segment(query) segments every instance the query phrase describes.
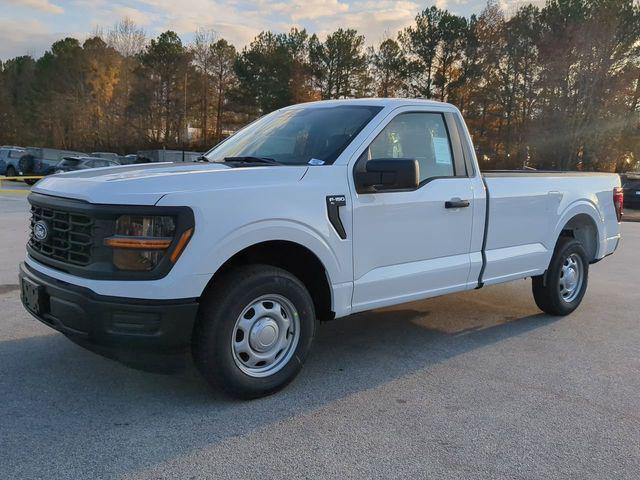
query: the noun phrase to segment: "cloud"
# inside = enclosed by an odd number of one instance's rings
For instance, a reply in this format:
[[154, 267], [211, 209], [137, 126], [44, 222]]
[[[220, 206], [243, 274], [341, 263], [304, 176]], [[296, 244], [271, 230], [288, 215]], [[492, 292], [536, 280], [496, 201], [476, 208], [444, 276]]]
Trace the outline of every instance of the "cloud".
[[503, 10], [507, 16], [511, 16], [521, 7], [531, 4], [539, 7], [543, 7], [547, 0], [499, 0], [498, 3]]
[[[426, 4], [417, 0], [166, 0], [74, 0], [68, 4], [62, 0], [0, 0], [18, 6], [11, 9], [4, 9], [0, 23], [7, 23], [6, 27], [0, 30], [0, 58], [28, 53], [38, 53], [49, 47], [50, 41], [71, 35], [81, 38], [86, 37], [92, 29], [107, 28], [126, 16], [147, 30], [148, 35], [155, 36], [168, 29], [176, 31], [186, 44], [192, 40], [194, 32], [199, 28], [212, 29], [240, 49], [249, 43], [261, 31], [287, 32], [291, 27], [304, 28], [311, 33], [316, 33], [322, 38], [339, 28], [354, 28], [366, 37], [367, 45], [377, 44], [412, 23], [418, 12], [433, 4], [449, 8], [453, 13], [467, 15], [478, 12], [485, 6], [485, 0], [434, 0]], [[509, 10], [530, 0], [497, 0]], [[55, 24], [48, 19], [49, 14], [62, 12], [63, 8], [50, 2], [65, 4], [64, 15], [57, 16]], [[36, 20], [41, 21], [37, 28], [25, 28], [26, 25], [33, 25]], [[77, 28], [87, 29], [84, 33], [77, 34]], [[55, 34], [47, 30], [56, 28]], [[545, 0], [533, 0], [535, 4]]]
[[294, 26], [316, 33], [323, 37], [339, 28], [355, 28], [365, 35], [368, 42], [376, 42], [411, 23], [420, 8], [420, 4], [410, 0], [280, 0], [276, 2], [268, 0], [183, 0], [179, 2], [172, 0], [139, 0], [159, 19], [154, 24], [157, 32], [168, 29], [174, 30], [181, 34], [189, 34], [199, 28], [213, 29], [240, 48], [249, 43], [255, 35], [264, 30], [287, 31]]
[[112, 9], [112, 15], [117, 17], [116, 21], [122, 18], [128, 18], [137, 24], [141, 26], [147, 26], [151, 24], [152, 20], [152, 16], [146, 13], [135, 8], [130, 7], [126, 6], [118, 6]]
[[396, 32], [412, 23], [421, 6], [413, 1], [371, 0], [352, 2], [349, 12], [325, 17], [311, 25], [311, 29], [322, 38], [339, 28], [353, 28], [364, 35], [368, 44], [377, 44], [389, 36], [394, 36]]
[[288, 16], [294, 22], [305, 19], [310, 20], [330, 16], [347, 12], [349, 9], [349, 5], [338, 0], [292, 0], [285, 2], [281, 2], [270, 5], [270, 9], [274, 12]]
[[21, 55], [30, 55], [36, 58], [40, 56], [50, 47], [52, 43], [66, 36], [73, 36], [73, 33], [61, 33], [49, 32], [43, 24], [36, 20], [31, 20], [21, 21], [19, 24], [8, 19], [0, 19], [0, 59], [4, 60]]
[[[287, 32], [291, 27], [305, 28], [311, 33], [316, 33], [322, 38], [339, 28], [354, 28], [365, 35], [368, 44], [376, 44], [412, 22], [416, 14], [422, 7], [413, 0], [276, 0], [168, 0], [74, 0], [74, 9], [67, 9], [62, 21], [56, 23], [56, 30], [76, 30], [79, 18], [89, 34], [92, 28], [97, 31], [108, 27], [124, 17], [128, 17], [141, 26], [152, 36], [169, 29], [176, 31], [187, 44], [198, 28], [212, 29], [240, 49], [249, 44], [258, 33], [265, 30]], [[40, 53], [50, 46], [51, 42], [71, 33], [54, 34], [41, 27], [32, 29], [28, 35], [18, 32], [16, 37], [4, 34], [6, 41], [0, 48], [0, 58], [25, 53]], [[33, 20], [35, 15], [22, 16], [22, 18], [13, 18], [15, 24]], [[9, 0], [16, 2], [45, 2], [48, 0]], [[86, 34], [79, 34], [78, 38], [86, 37]], [[43, 24], [51, 28], [45, 19]]]
[[64, 9], [57, 5], [51, 3], [47, 0], [6, 0], [10, 3], [22, 7], [30, 8], [38, 10], [46, 13], [59, 14], [63, 13]]
[[288, 30], [292, 24], [291, 20], [285, 15], [276, 15], [272, 10], [273, 4], [259, 0], [255, 1], [243, 0], [236, 1], [186, 0], [179, 2], [172, 0], [140, 0], [153, 14], [155, 19], [153, 26], [156, 33], [169, 29], [173, 30], [184, 36], [183, 40], [188, 40], [193, 32], [200, 28], [215, 30], [218, 34], [240, 48], [249, 43], [261, 31], [270, 29], [281, 31]]

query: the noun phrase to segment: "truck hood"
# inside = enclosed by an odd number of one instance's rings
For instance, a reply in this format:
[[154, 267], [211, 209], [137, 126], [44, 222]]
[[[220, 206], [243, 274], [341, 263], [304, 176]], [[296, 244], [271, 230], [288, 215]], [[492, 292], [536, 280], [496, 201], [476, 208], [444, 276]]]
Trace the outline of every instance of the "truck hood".
[[166, 194], [194, 191], [209, 191], [219, 189], [231, 189], [296, 182], [302, 178], [308, 166], [259, 166], [233, 167], [217, 163], [154, 163], [83, 170], [53, 175], [45, 178], [36, 183], [32, 191], [42, 194], [77, 199], [97, 204], [154, 205]]

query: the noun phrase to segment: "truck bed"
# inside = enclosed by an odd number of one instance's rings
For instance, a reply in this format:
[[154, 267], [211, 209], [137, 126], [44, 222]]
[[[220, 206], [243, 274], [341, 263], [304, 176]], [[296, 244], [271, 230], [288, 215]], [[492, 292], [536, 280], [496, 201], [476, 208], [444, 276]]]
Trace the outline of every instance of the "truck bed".
[[[543, 273], [552, 255], [556, 240], [567, 221], [581, 213], [586, 226], [593, 229], [598, 238], [591, 242], [585, 238], [593, 261], [607, 255], [607, 239], [617, 234], [618, 226], [612, 200], [612, 190], [621, 183], [618, 174], [602, 173], [512, 170], [482, 172], [488, 193], [488, 214], [485, 244], [486, 265], [483, 274], [483, 283], [490, 284]], [[598, 244], [604, 247], [597, 249]]]
[[590, 177], [599, 176], [604, 176], [617, 175], [612, 173], [600, 172], [563, 171], [543, 170], [533, 170], [524, 169], [520, 170], [483, 170], [481, 174], [485, 177], [520, 177], [524, 176], [537, 177], [582, 177], [586, 176]]

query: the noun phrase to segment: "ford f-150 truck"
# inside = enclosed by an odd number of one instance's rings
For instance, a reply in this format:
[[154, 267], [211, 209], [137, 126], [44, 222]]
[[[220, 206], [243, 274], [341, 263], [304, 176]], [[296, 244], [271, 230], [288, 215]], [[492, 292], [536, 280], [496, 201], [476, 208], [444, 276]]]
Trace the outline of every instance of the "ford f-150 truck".
[[619, 243], [623, 195], [617, 174], [546, 172], [480, 172], [470, 137], [459, 111], [453, 105], [423, 100], [391, 99], [362, 99], [308, 103], [284, 108], [264, 116], [213, 148], [197, 163], [133, 165], [57, 174], [39, 181], [29, 196], [32, 218], [26, 260], [20, 266], [22, 304], [36, 318], [84, 346], [131, 364], [137, 355], [191, 351], [197, 367], [208, 381], [236, 396], [250, 398], [273, 393], [291, 381], [301, 369], [314, 338], [317, 322], [368, 310], [530, 277], [536, 304], [550, 315], [567, 315], [577, 308], [586, 292], [589, 266], [615, 251]]

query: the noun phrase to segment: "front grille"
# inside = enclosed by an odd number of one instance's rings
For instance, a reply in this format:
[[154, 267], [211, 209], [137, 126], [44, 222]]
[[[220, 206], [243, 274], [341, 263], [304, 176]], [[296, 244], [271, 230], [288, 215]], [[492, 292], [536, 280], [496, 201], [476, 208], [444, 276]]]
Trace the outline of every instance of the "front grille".
[[[94, 223], [91, 217], [81, 214], [69, 212], [62, 210], [49, 208], [33, 204], [31, 208], [31, 233], [29, 241], [30, 247], [37, 252], [49, 258], [74, 265], [85, 266], [91, 262], [91, 252], [93, 244], [92, 230]], [[33, 232], [34, 224], [39, 221], [45, 221], [49, 231], [48, 237], [42, 241], [37, 240]]]

